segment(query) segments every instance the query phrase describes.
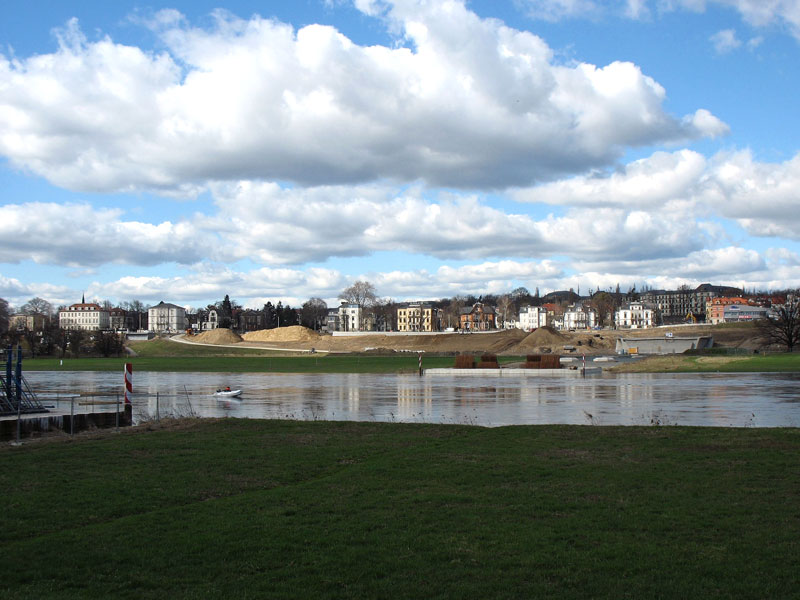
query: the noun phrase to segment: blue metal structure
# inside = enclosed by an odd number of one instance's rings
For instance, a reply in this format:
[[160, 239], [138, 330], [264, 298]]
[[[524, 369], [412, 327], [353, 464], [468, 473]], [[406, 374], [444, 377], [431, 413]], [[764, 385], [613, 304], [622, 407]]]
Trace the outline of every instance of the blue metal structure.
[[17, 354], [16, 369], [12, 369], [13, 363], [13, 349], [10, 345], [7, 350], [6, 373], [4, 378], [0, 375], [0, 415], [26, 414], [44, 412], [48, 412], [44, 407], [30, 388], [22, 373], [22, 351], [21, 346], [17, 346]]

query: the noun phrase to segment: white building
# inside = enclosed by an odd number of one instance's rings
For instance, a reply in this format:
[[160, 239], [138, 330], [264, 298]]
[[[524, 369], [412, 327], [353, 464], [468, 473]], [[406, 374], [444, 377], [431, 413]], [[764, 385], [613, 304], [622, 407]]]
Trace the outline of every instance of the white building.
[[564, 312], [563, 319], [563, 328], [567, 330], [582, 330], [591, 329], [595, 327], [597, 320], [596, 311], [592, 308], [587, 307], [579, 304], [572, 305]]
[[161, 301], [159, 304], [148, 309], [148, 325], [150, 331], [159, 332], [181, 332], [185, 330], [187, 326], [187, 322], [184, 308], [179, 306]]
[[723, 322], [731, 322], [754, 321], [767, 317], [768, 313], [768, 309], [763, 307], [743, 304], [733, 304], [724, 306], [723, 311]]
[[342, 303], [338, 310], [338, 326], [340, 331], [367, 331], [372, 329], [372, 316], [367, 313], [359, 304], [353, 303]]
[[71, 305], [65, 309], [59, 311], [59, 328], [67, 330], [108, 330], [110, 327], [110, 317], [109, 312], [96, 303], [90, 303], [82, 302]]
[[631, 302], [617, 310], [615, 314], [615, 322], [617, 327], [635, 329], [652, 327], [654, 322], [654, 311], [645, 304], [641, 302]]
[[547, 325], [547, 311], [544, 307], [536, 306], [538, 307], [526, 306], [521, 308], [517, 325], [517, 327], [525, 331], [530, 331]]

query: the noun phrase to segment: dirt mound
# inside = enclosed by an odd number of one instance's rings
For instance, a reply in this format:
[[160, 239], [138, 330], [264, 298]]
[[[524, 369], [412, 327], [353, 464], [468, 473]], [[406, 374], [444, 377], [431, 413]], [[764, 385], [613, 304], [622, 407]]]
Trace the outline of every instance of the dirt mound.
[[243, 340], [239, 335], [227, 328], [218, 328], [203, 332], [191, 338], [191, 341], [201, 343], [222, 345], [239, 343]]
[[312, 342], [319, 339], [319, 334], [308, 328], [301, 326], [291, 326], [281, 328], [267, 329], [250, 332], [244, 334], [243, 339], [249, 342]]
[[528, 348], [551, 347], [566, 343], [565, 342], [566, 337], [551, 327], [545, 326], [537, 329], [531, 333], [521, 341], [518, 347], [520, 350]]

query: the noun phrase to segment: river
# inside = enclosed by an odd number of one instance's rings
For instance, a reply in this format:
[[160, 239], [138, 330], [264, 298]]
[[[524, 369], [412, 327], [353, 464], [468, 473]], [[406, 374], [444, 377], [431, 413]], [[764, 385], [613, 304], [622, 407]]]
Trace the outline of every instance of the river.
[[[381, 374], [306, 374], [135, 372], [132, 396], [134, 423], [167, 416], [228, 417], [470, 424], [485, 426], [533, 424], [670, 425], [756, 427], [800, 427], [800, 373], [756, 374], [604, 374], [585, 377], [538, 377], [500, 378], [488, 376]], [[64, 395], [77, 394], [81, 410], [113, 410], [113, 403], [122, 392], [122, 373], [101, 372], [28, 372], [25, 377], [44, 403], [64, 408]], [[227, 385], [244, 391], [240, 400], [218, 400], [212, 392]]]

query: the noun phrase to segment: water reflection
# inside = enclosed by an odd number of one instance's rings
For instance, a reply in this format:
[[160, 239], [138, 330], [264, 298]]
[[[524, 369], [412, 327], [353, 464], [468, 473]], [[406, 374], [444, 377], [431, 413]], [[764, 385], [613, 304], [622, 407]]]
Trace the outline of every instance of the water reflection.
[[[718, 426], [800, 426], [800, 397], [796, 391], [800, 374], [627, 374], [574, 378], [558, 377], [528, 378], [347, 374], [288, 374], [162, 373], [139, 372], [134, 375], [134, 420], [141, 421], [159, 416], [192, 414], [205, 417], [277, 418], [477, 424], [486, 426], [553, 423], [624, 425], [649, 423]], [[121, 378], [117, 373], [34, 372], [26, 375], [37, 392], [52, 396], [79, 393], [84, 401], [111, 401], [122, 393]], [[245, 390], [240, 400], [214, 398], [213, 392], [225, 385]], [[101, 405], [94, 410], [113, 410], [113, 405]]]

